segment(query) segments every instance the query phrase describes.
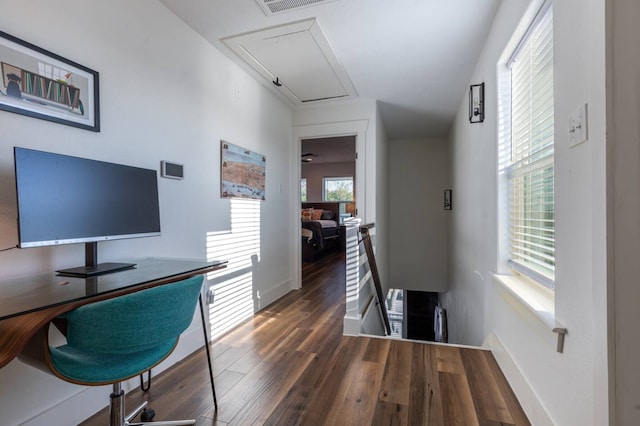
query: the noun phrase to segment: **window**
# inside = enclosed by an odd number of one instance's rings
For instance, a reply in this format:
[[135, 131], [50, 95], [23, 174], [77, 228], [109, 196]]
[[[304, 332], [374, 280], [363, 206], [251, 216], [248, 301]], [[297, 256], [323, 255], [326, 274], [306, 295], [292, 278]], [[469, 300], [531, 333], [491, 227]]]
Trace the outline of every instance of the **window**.
[[306, 202], [307, 200], [307, 179], [305, 178], [301, 178], [301, 202]]
[[69, 83], [69, 79], [71, 78], [72, 74], [71, 72], [65, 70], [46, 63], [39, 62], [38, 65], [39, 74], [46, 77], [56, 80], [63, 81]]
[[554, 108], [553, 85], [553, 26], [552, 9], [548, 1], [541, 10], [507, 64], [510, 69], [510, 112], [506, 118], [511, 136], [503, 141], [509, 145], [502, 148], [506, 152], [504, 173], [507, 181], [508, 201], [508, 212], [509, 264], [515, 269], [529, 276], [544, 285], [553, 289], [555, 274], [554, 182]]
[[328, 202], [349, 201], [353, 201], [353, 177], [323, 177], [323, 201]]

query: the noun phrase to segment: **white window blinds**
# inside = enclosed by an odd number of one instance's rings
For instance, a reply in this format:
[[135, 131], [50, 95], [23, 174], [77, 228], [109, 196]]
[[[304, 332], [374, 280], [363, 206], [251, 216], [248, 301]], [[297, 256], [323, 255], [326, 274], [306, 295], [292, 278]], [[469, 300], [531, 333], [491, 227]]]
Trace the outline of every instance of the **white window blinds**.
[[514, 267], [553, 288], [555, 265], [554, 194], [554, 108], [553, 85], [553, 27], [552, 8], [548, 5], [539, 15], [517, 49], [511, 61], [511, 161], [508, 169], [510, 222], [510, 262]]

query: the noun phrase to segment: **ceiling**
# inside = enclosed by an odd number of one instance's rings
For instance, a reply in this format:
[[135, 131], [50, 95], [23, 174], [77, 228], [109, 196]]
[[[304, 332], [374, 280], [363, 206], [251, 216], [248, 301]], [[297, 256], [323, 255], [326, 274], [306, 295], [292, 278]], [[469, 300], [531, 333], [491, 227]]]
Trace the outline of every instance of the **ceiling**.
[[302, 165], [308, 164], [311, 165], [327, 163], [354, 162], [356, 150], [356, 136], [344, 136], [342, 137], [335, 137], [307, 139], [302, 140], [301, 145], [301, 154], [314, 154], [303, 158], [311, 158], [311, 161]]
[[[294, 108], [304, 108], [317, 103], [343, 102], [347, 99], [374, 99], [379, 101], [379, 108], [389, 139], [447, 136], [461, 101], [468, 92], [471, 74], [484, 43], [500, 0], [297, 0], [297, 3], [313, 3], [307, 6], [273, 14], [266, 13], [262, 3], [278, 2], [271, 0], [159, 0], [212, 44]], [[277, 44], [263, 41], [272, 39], [267, 36], [257, 41], [256, 31], [267, 29], [269, 34], [293, 23], [299, 25], [301, 21], [309, 22], [310, 34], [298, 35], [295, 41], [305, 54], [297, 54], [287, 58], [277, 58]], [[303, 101], [287, 92], [310, 93], [319, 88], [317, 77], [309, 70], [309, 45], [317, 45], [331, 67], [339, 83], [329, 81], [326, 86], [334, 100], [313, 100], [323, 98], [322, 93], [312, 93], [310, 102]], [[271, 81], [283, 73], [287, 74], [287, 80], [297, 84], [291, 91], [283, 78], [285, 85], [278, 87]], [[246, 45], [255, 49], [254, 62], [235, 52], [247, 51]], [[233, 44], [237, 39], [246, 44], [234, 51]], [[304, 58], [299, 64], [295, 64], [296, 58]], [[272, 73], [270, 67], [277, 67], [281, 67]], [[337, 89], [341, 84], [344, 94]]]

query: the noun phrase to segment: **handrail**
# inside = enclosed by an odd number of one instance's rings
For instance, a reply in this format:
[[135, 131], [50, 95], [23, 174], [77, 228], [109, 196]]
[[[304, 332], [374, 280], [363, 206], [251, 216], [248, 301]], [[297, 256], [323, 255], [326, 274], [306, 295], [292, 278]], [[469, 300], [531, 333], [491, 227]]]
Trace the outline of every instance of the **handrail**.
[[358, 228], [363, 238], [359, 241], [364, 247], [367, 256], [367, 260], [372, 277], [375, 290], [374, 296], [376, 299], [376, 304], [384, 325], [386, 335], [391, 335], [391, 330], [390, 323], [385, 303], [386, 298], [383, 292], [378, 271], [372, 244], [371, 239], [370, 231], [375, 225], [371, 223], [362, 225]]

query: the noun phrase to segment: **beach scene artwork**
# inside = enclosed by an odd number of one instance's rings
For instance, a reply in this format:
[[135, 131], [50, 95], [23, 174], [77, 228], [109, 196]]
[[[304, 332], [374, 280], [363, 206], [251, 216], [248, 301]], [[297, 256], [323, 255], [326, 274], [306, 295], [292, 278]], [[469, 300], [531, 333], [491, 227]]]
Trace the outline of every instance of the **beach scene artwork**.
[[265, 182], [266, 160], [265, 156], [251, 151], [225, 141], [221, 141], [221, 194], [222, 198], [236, 198], [265, 200]]

